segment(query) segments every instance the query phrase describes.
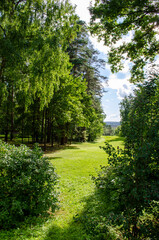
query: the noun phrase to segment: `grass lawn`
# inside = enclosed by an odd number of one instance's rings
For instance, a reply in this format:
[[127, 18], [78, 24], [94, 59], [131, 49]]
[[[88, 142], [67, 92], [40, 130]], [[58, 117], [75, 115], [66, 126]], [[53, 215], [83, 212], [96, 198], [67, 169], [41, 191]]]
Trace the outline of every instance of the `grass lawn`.
[[60, 204], [59, 209], [55, 212], [54, 216], [44, 223], [29, 224], [25, 224], [21, 228], [9, 231], [0, 231], [0, 239], [5, 240], [65, 240], [88, 240], [92, 238], [86, 234], [82, 224], [74, 219], [74, 216], [79, 215], [88, 207], [89, 201], [93, 195], [94, 191], [94, 184], [91, 178], [92, 175], [96, 175], [100, 169], [100, 165], [107, 165], [107, 154], [98, 146], [103, 146], [105, 139], [115, 146], [122, 146], [122, 139], [116, 136], [112, 137], [103, 137], [94, 143], [85, 143], [73, 144], [61, 150], [55, 152], [49, 153], [51, 152], [45, 154], [50, 160], [56, 169], [56, 171], [59, 176], [59, 190], [60, 194], [59, 196]]

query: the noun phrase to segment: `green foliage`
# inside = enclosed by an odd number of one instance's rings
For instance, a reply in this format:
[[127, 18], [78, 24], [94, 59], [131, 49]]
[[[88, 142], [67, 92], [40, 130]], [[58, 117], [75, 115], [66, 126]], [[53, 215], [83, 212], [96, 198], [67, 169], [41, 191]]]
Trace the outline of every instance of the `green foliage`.
[[[135, 167], [138, 161], [136, 156], [130, 150], [125, 148], [124, 150], [118, 148], [117, 150], [109, 144], [107, 142], [105, 147], [102, 147], [107, 154], [109, 155], [108, 160], [109, 165], [105, 167], [102, 167], [102, 171], [99, 173], [98, 177], [94, 177], [94, 179], [97, 189], [103, 193], [106, 209], [106, 214], [105, 225], [120, 226], [120, 230], [126, 238], [131, 239], [142, 239], [146, 237], [151, 237], [151, 239], [157, 239], [156, 237], [158, 233], [157, 229], [158, 227], [158, 222], [155, 220], [158, 216], [158, 205], [159, 201], [155, 201], [152, 199], [158, 199], [157, 189], [159, 185], [158, 182], [156, 183], [147, 176], [148, 170], [146, 172], [144, 166], [143, 170]], [[156, 228], [157, 233], [153, 230]], [[150, 171], [152, 175], [153, 171], [149, 170]], [[147, 187], [149, 184], [149, 188]]]
[[[134, 91], [134, 95], [124, 99], [121, 105], [121, 132], [125, 139], [125, 144], [124, 149], [117, 149], [117, 150], [108, 143], [103, 148], [109, 156], [108, 160], [109, 166], [102, 168], [102, 171], [95, 180], [96, 185], [105, 195], [105, 201], [107, 205], [108, 217], [107, 221], [113, 224], [120, 226], [125, 236], [129, 239], [144, 239], [150, 237], [150, 239], [157, 239], [158, 230], [158, 221], [156, 221], [158, 214], [158, 210], [159, 196], [158, 192], [159, 184], [159, 171], [158, 167], [159, 157], [158, 155], [159, 149], [158, 143], [159, 139], [159, 134], [158, 95], [159, 91], [158, 78], [157, 74], [153, 73], [145, 83], [141, 85]], [[156, 227], [156, 233], [154, 230]]]
[[[23, 239], [28, 240], [38, 240], [42, 239], [51, 240], [67, 240], [65, 239], [73, 240], [77, 239], [82, 240], [93, 240], [97, 238], [94, 235], [92, 236], [84, 230], [86, 225], [89, 232], [87, 220], [91, 223], [91, 219], [97, 221], [97, 213], [95, 210], [97, 207], [100, 212], [98, 215], [103, 216], [103, 221], [102, 225], [104, 225], [104, 209], [101, 206], [98, 196], [94, 196], [95, 187], [90, 175], [95, 175], [100, 168], [100, 165], [105, 165], [107, 162], [107, 158], [104, 151], [99, 150], [99, 146], [104, 145], [105, 139], [115, 145], [120, 145], [123, 143], [121, 138], [114, 136], [112, 137], [103, 137], [92, 143], [83, 143], [73, 144], [70, 146], [63, 146], [60, 151], [50, 152], [46, 154], [55, 167], [57, 172], [60, 177], [59, 186], [61, 194], [60, 195], [60, 209], [55, 212], [52, 218], [50, 217], [45, 223], [42, 217], [28, 219], [19, 228], [7, 230], [0, 229], [0, 239], [7, 240], [19, 240]], [[83, 219], [85, 215], [85, 222], [81, 223], [73, 218], [77, 215]]]
[[126, 137], [127, 144], [136, 149], [140, 146], [142, 146], [147, 143], [153, 143], [152, 145], [157, 148], [156, 144], [158, 137], [158, 131], [159, 127], [158, 122], [159, 115], [158, 110], [159, 81], [157, 73], [151, 73], [149, 76], [147, 81], [143, 84], [138, 85], [138, 88], [134, 92], [134, 96], [130, 96], [127, 98], [125, 98], [121, 104], [121, 116], [122, 120], [121, 129], [122, 134]]
[[74, 7], [67, 1], [61, 1], [51, 0], [47, 1], [41, 0], [31, 0], [27, 1], [9, 1], [6, 3], [2, 2], [0, 6], [0, 45], [2, 46], [0, 50], [0, 133], [5, 134], [5, 141], [12, 140], [17, 133], [22, 137], [22, 143], [24, 137], [32, 136], [32, 142], [43, 142], [45, 147], [47, 142], [53, 144], [54, 140], [60, 144], [66, 144], [68, 138], [71, 140], [76, 128], [86, 128], [92, 126], [90, 131], [93, 139], [100, 135], [103, 118], [100, 104], [96, 104], [97, 100], [97, 96], [101, 96], [103, 88], [100, 81], [105, 78], [99, 74], [98, 66], [104, 65], [104, 61], [98, 58], [98, 53], [93, 47], [88, 39], [88, 31], [85, 23], [79, 20], [78, 16], [74, 12]]
[[[76, 14], [74, 14], [74, 9], [68, 1], [59, 3], [59, 1], [50, 0], [46, 2], [42, 0], [31, 0], [27, 1], [21, 1], [13, 2], [9, 1], [0, 5], [0, 44], [1, 46], [0, 53], [0, 111], [2, 114], [0, 121], [2, 124], [1, 130], [5, 135], [5, 140], [8, 140], [9, 133], [12, 141], [13, 137], [13, 133], [16, 131], [22, 130], [22, 135], [27, 132], [26, 128], [31, 129], [30, 118], [33, 104], [37, 108], [32, 111], [40, 116], [39, 112], [46, 108], [52, 99], [55, 92], [60, 88], [61, 79], [65, 78], [69, 78], [71, 66], [66, 49], [69, 44], [74, 38], [79, 30], [79, 26], [77, 23], [78, 18]], [[34, 129], [37, 116], [33, 116], [34, 120], [32, 127]], [[19, 130], [19, 125], [23, 126]], [[29, 118], [27, 122], [25, 117]]]
[[104, 130], [104, 131], [103, 135], [108, 136], [114, 135], [114, 131], [112, 127], [111, 126], [111, 125], [104, 124], [104, 128], [103, 126]]
[[114, 134], [118, 136], [121, 136], [121, 126], [119, 126], [115, 129], [115, 133]]
[[[93, 141], [102, 135], [103, 131], [103, 124], [105, 116], [105, 115], [101, 106], [101, 103], [99, 98], [94, 97], [91, 103], [91, 108], [89, 110], [89, 116], [87, 112], [87, 114], [89, 122], [90, 122], [88, 128], [87, 126], [88, 141]], [[88, 113], [88, 110], [87, 111]]]
[[[131, 81], [138, 82], [143, 80], [144, 74], [144, 67], [148, 61], [152, 62], [157, 54], [159, 53], [159, 44], [157, 40], [157, 36], [158, 32], [157, 28], [159, 19], [158, 13], [159, 11], [159, 5], [158, 1], [146, 0], [124, 0], [120, 1], [116, 0], [104, 1], [100, 0], [96, 0], [94, 6], [90, 6], [90, 12], [92, 16], [91, 21], [91, 26], [90, 28], [92, 33], [98, 36], [99, 40], [103, 39], [106, 45], [111, 47], [109, 54], [109, 62], [112, 66], [112, 70], [113, 72], [121, 70], [123, 66], [123, 59], [129, 59], [133, 64], [131, 71], [132, 75]], [[131, 41], [127, 41], [123, 40], [123, 43], [120, 42], [119, 46], [116, 47], [115, 44], [124, 37], [128, 35], [132, 37]]]
[[105, 61], [99, 58], [99, 51], [95, 50], [89, 39], [88, 29], [86, 25], [83, 21], [79, 21], [79, 25], [81, 26], [81, 30], [78, 33], [75, 39], [70, 45], [67, 50], [70, 57], [70, 62], [74, 65], [71, 71], [72, 75], [77, 76], [81, 76], [86, 82], [87, 86], [86, 91], [88, 96], [85, 95], [82, 101], [83, 105], [83, 111], [85, 119], [85, 124], [83, 125], [86, 129], [88, 138], [88, 141], [94, 141], [97, 137], [101, 135], [102, 131], [104, 117], [103, 111], [101, 105], [101, 99], [103, 91], [103, 87], [101, 83], [102, 81], [106, 81], [107, 78], [100, 74], [99, 68], [104, 68]]
[[101, 75], [99, 67], [100, 69], [105, 68], [105, 62], [104, 60], [99, 58], [99, 51], [95, 50], [89, 38], [89, 35], [88, 30], [86, 25], [84, 21], [79, 21], [79, 26], [80, 24], [81, 28], [73, 42], [71, 42], [67, 50], [70, 57], [70, 61], [73, 65], [71, 72], [74, 76], [78, 76], [82, 74], [82, 77], [86, 79], [87, 85], [87, 90], [88, 94], [94, 97], [96, 96], [101, 97], [103, 92], [103, 87], [101, 83], [102, 81], [106, 81], [107, 79], [105, 76]]
[[36, 216], [46, 213], [47, 209], [54, 212], [56, 205], [57, 199], [57, 195], [55, 190], [55, 186], [57, 182], [57, 175], [56, 175], [53, 167], [46, 158], [44, 158], [42, 152], [36, 144], [33, 150], [32, 150], [23, 145], [19, 147], [17, 147], [0, 142], [0, 228], [8, 228], [12, 227], [17, 226], [19, 222], [23, 221], [29, 216]]
[[[2, 47], [0, 53], [0, 61], [1, 67], [0, 78], [2, 81], [4, 90], [6, 88], [9, 96], [10, 93], [8, 88], [13, 87], [15, 98], [21, 93], [23, 94], [23, 104], [26, 107], [31, 104], [36, 96], [40, 97], [40, 104], [41, 108], [47, 105], [50, 101], [53, 95], [54, 91], [59, 85], [59, 77], [70, 74], [66, 67], [69, 63], [68, 57], [64, 50], [71, 40], [75, 37], [78, 27], [76, 23], [77, 17], [73, 12], [73, 7], [68, 2], [62, 3], [58, 3], [57, 1], [51, 0], [46, 3], [42, 0], [32, 0], [29, 1], [8, 2], [8, 4], [4, 4], [0, 10], [1, 27], [0, 28], [0, 41]], [[61, 14], [65, 16], [65, 18], [60, 18]]]

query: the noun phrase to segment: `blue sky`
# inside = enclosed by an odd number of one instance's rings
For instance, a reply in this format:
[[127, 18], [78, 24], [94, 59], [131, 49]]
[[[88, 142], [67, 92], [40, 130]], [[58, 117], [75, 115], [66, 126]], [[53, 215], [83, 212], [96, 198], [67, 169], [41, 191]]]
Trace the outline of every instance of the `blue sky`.
[[[108, 85], [104, 83], [104, 87], [106, 91], [107, 92], [103, 94], [102, 100], [102, 104], [104, 111], [106, 115], [107, 116], [105, 120], [108, 121], [120, 121], [120, 115], [119, 104], [124, 97], [124, 96], [128, 95], [132, 92], [133, 86], [129, 83], [128, 79], [130, 78], [129, 67], [130, 63], [126, 62], [124, 64], [124, 69], [120, 72], [116, 74], [112, 74], [109, 64], [106, 64], [105, 68], [106, 69], [102, 70], [102, 74], [108, 78]], [[72, 4], [77, 6], [76, 8], [76, 12], [82, 20], [83, 20], [87, 23], [89, 23], [90, 17], [89, 10], [88, 12], [88, 7], [91, 1], [89, 0], [69, 0]], [[102, 42], [98, 43], [97, 38], [94, 38], [90, 37], [91, 40], [95, 48], [99, 50], [101, 52], [100, 57], [106, 60], [107, 62], [107, 53], [109, 49], [105, 46], [104, 46]], [[131, 36], [127, 36], [125, 41], [129, 41], [131, 40]]]

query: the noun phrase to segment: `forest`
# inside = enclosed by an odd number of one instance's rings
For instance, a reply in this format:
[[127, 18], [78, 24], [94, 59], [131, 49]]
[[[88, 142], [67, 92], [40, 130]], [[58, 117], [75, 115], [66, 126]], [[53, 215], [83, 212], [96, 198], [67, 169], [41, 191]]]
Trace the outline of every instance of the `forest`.
[[48, 142], [53, 146], [54, 140], [60, 144], [65, 144], [68, 140], [91, 141], [101, 134], [104, 115], [100, 101], [103, 91], [102, 80], [106, 81], [105, 77], [100, 75], [99, 67], [104, 67], [104, 61], [99, 58], [99, 53], [93, 47], [89, 39], [88, 30], [86, 24], [80, 20], [75, 11], [68, 1], [59, 3], [59, 1], [48, 1], [47, 4], [43, 1], [2, 1], [1, 4], [0, 46], [1, 44], [0, 58], [0, 134], [4, 135], [5, 141], [12, 141], [16, 137], [22, 138], [22, 143], [26, 137], [29, 141], [43, 143], [45, 147]]
[[[159, 97], [159, 63], [159, 0], [95, 0], [89, 7], [91, 18], [89, 26], [75, 14], [75, 9], [69, 1], [47, 0], [1, 0], [0, 5], [0, 138], [0, 197], [0, 238], [7, 240], [11, 239], [42, 240], [79, 240], [125, 240], [157, 240], [159, 235]], [[109, 48], [108, 59], [113, 74], [123, 69], [125, 61], [129, 61], [131, 75], [130, 82], [134, 84], [134, 92], [122, 100], [120, 106], [121, 124], [115, 132], [116, 136], [101, 136], [105, 130], [105, 115], [102, 108], [101, 100], [104, 89], [102, 83], [108, 79], [100, 74], [100, 69], [105, 67], [105, 62], [90, 41], [89, 34], [96, 36]], [[48, 145], [54, 147], [55, 143], [59, 147], [52, 152], [45, 152]], [[123, 37], [132, 34], [131, 41], [123, 41]], [[19, 146], [12, 145], [18, 140], [23, 144]], [[111, 135], [111, 129], [106, 129], [110, 131], [104, 135]], [[31, 144], [32, 148], [27, 147], [24, 143]], [[38, 145], [43, 146], [44, 154]], [[31, 228], [34, 232], [29, 234]]]

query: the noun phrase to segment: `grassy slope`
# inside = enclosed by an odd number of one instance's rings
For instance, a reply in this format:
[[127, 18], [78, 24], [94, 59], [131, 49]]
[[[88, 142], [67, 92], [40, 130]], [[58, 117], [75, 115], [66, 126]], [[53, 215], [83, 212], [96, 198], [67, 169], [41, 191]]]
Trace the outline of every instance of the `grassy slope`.
[[[94, 185], [91, 179], [91, 175], [96, 175], [98, 170], [100, 169], [100, 165], [107, 165], [107, 158], [105, 152], [98, 147], [104, 145], [105, 138], [101, 138], [95, 143], [85, 143], [75, 144], [62, 150], [52, 153], [46, 154], [55, 167], [57, 172], [60, 177], [59, 181], [60, 201], [60, 208], [56, 211], [55, 216], [53, 219], [48, 220], [48, 222], [43, 224], [38, 225], [32, 225], [29, 227], [24, 226], [24, 228], [6, 232], [6, 231], [0, 233], [0, 239], [31, 240], [76, 240], [89, 239], [83, 228], [81, 224], [75, 221], [73, 217], [77, 214], [80, 215], [84, 210], [87, 207], [88, 201], [86, 201], [90, 198], [94, 191]], [[120, 138], [113, 136], [115, 137], [107, 137], [105, 139], [115, 146], [121, 146], [122, 142]]]

